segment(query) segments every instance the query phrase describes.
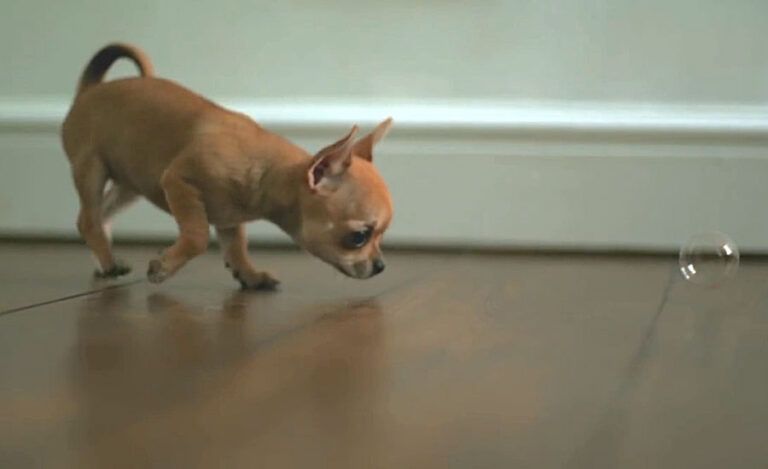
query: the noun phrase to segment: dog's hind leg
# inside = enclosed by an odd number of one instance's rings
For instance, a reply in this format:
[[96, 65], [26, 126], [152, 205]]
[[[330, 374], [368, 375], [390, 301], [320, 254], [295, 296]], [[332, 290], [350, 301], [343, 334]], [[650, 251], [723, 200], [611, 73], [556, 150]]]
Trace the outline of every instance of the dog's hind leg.
[[113, 180], [112, 185], [107, 190], [103, 198], [102, 207], [102, 224], [105, 232], [111, 243], [111, 221], [114, 216], [125, 208], [130, 205], [138, 199], [138, 194], [122, 185], [115, 184]]
[[100, 269], [94, 274], [99, 277], [115, 277], [129, 273], [131, 268], [115, 260], [112, 254], [109, 239], [104, 229], [102, 213], [103, 207], [103, 193], [107, 180], [107, 172], [102, 162], [94, 155], [88, 155], [88, 157], [80, 158], [77, 162], [73, 161], [72, 168], [73, 179], [80, 201], [80, 211], [77, 221], [77, 226], [81, 235], [97, 259]]

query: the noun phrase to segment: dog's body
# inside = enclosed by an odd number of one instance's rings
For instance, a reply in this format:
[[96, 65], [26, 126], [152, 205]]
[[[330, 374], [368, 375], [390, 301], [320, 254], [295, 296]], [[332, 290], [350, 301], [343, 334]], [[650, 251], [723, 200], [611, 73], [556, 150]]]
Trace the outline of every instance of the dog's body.
[[[320, 151], [315, 157], [281, 137], [265, 130], [246, 116], [231, 112], [172, 82], [152, 77], [151, 65], [142, 52], [128, 45], [113, 44], [99, 51], [84, 70], [74, 103], [62, 127], [63, 144], [70, 161], [81, 205], [77, 227], [99, 261], [101, 276], [119, 276], [130, 270], [112, 257], [107, 225], [112, 215], [141, 196], [174, 216], [181, 232], [176, 243], [150, 264], [148, 275], [153, 282], [160, 282], [207, 248], [209, 224], [216, 228], [228, 267], [245, 288], [272, 288], [278, 282], [267, 273], [256, 271], [248, 259], [244, 222], [263, 218], [275, 223], [303, 247], [347, 275], [365, 279], [384, 270], [378, 243], [391, 218], [392, 208], [388, 191], [371, 162], [373, 145], [380, 140], [392, 124], [389, 118], [363, 139], [355, 140], [356, 127], [344, 138]], [[143, 76], [102, 83], [103, 76], [112, 63], [123, 56], [134, 60]], [[108, 180], [113, 184], [105, 194]]]

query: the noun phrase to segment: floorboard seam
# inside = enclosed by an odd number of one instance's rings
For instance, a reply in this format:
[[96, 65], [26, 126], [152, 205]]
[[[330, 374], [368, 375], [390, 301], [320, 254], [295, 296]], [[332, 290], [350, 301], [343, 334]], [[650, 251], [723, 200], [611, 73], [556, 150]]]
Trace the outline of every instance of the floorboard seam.
[[144, 281], [142, 278], [131, 282], [116, 285], [112, 285], [102, 288], [74, 294], [62, 297], [44, 301], [28, 305], [17, 307], [2, 311], [0, 311], [0, 317], [10, 314], [38, 307], [52, 304], [77, 298], [91, 295], [105, 291], [135, 285]]
[[[676, 265], [670, 273], [653, 316], [645, 330], [645, 333], [630, 360], [624, 378], [613, 392], [602, 415], [584, 443], [569, 460], [567, 467], [616, 467], [618, 463], [618, 453], [625, 435], [623, 425], [626, 402], [644, 370], [644, 366], [657, 333], [658, 322], [665, 308], [675, 281], [677, 270]], [[612, 459], [609, 461], [603, 460], [595, 461], [596, 457]], [[598, 445], [603, 445], [600, 451], [593, 449]], [[610, 439], [604, 436], [610, 434]], [[608, 446], [606, 442], [613, 444]]]

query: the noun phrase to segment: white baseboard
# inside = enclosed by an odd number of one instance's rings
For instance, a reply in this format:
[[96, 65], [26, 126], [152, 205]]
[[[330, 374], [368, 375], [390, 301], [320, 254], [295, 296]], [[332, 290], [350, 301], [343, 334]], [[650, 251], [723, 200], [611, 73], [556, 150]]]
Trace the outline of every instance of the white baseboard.
[[[386, 240], [392, 244], [456, 245], [485, 247], [652, 250], [675, 250], [691, 233], [716, 229], [730, 234], [745, 251], [768, 251], [768, 183], [768, 111], [751, 107], [663, 107], [457, 103], [321, 102], [260, 102], [232, 101], [227, 104], [314, 151], [341, 135], [353, 123], [370, 126], [387, 116], [395, 117], [395, 127], [382, 145], [376, 160], [393, 192], [396, 216]], [[77, 207], [66, 161], [59, 144], [58, 127], [69, 104], [69, 99], [0, 100], [0, 235], [75, 236], [74, 223]], [[175, 235], [175, 225], [169, 217], [144, 204], [131, 209], [116, 222], [116, 237], [169, 238]], [[251, 237], [265, 241], [286, 240], [281, 233], [263, 223], [255, 223]]]

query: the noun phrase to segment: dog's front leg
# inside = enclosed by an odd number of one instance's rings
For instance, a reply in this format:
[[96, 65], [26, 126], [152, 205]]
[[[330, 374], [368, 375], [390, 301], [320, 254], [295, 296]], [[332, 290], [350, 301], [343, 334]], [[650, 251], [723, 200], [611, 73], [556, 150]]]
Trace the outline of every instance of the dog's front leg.
[[179, 228], [179, 236], [177, 240], [171, 247], [164, 251], [161, 257], [150, 262], [148, 272], [148, 279], [154, 283], [160, 283], [172, 275], [187, 262], [194, 257], [203, 253], [207, 249], [209, 237], [209, 226], [204, 203], [199, 189], [186, 180], [175, 168], [171, 167], [164, 174], [161, 181], [170, 212], [175, 218]]
[[265, 290], [270, 290], [275, 289], [280, 282], [266, 272], [257, 271], [249, 259], [247, 251], [247, 238], [244, 224], [240, 224], [236, 226], [224, 228], [220, 227], [216, 228], [217, 234], [221, 247], [226, 267], [231, 270], [233, 277], [240, 282], [242, 289]]

